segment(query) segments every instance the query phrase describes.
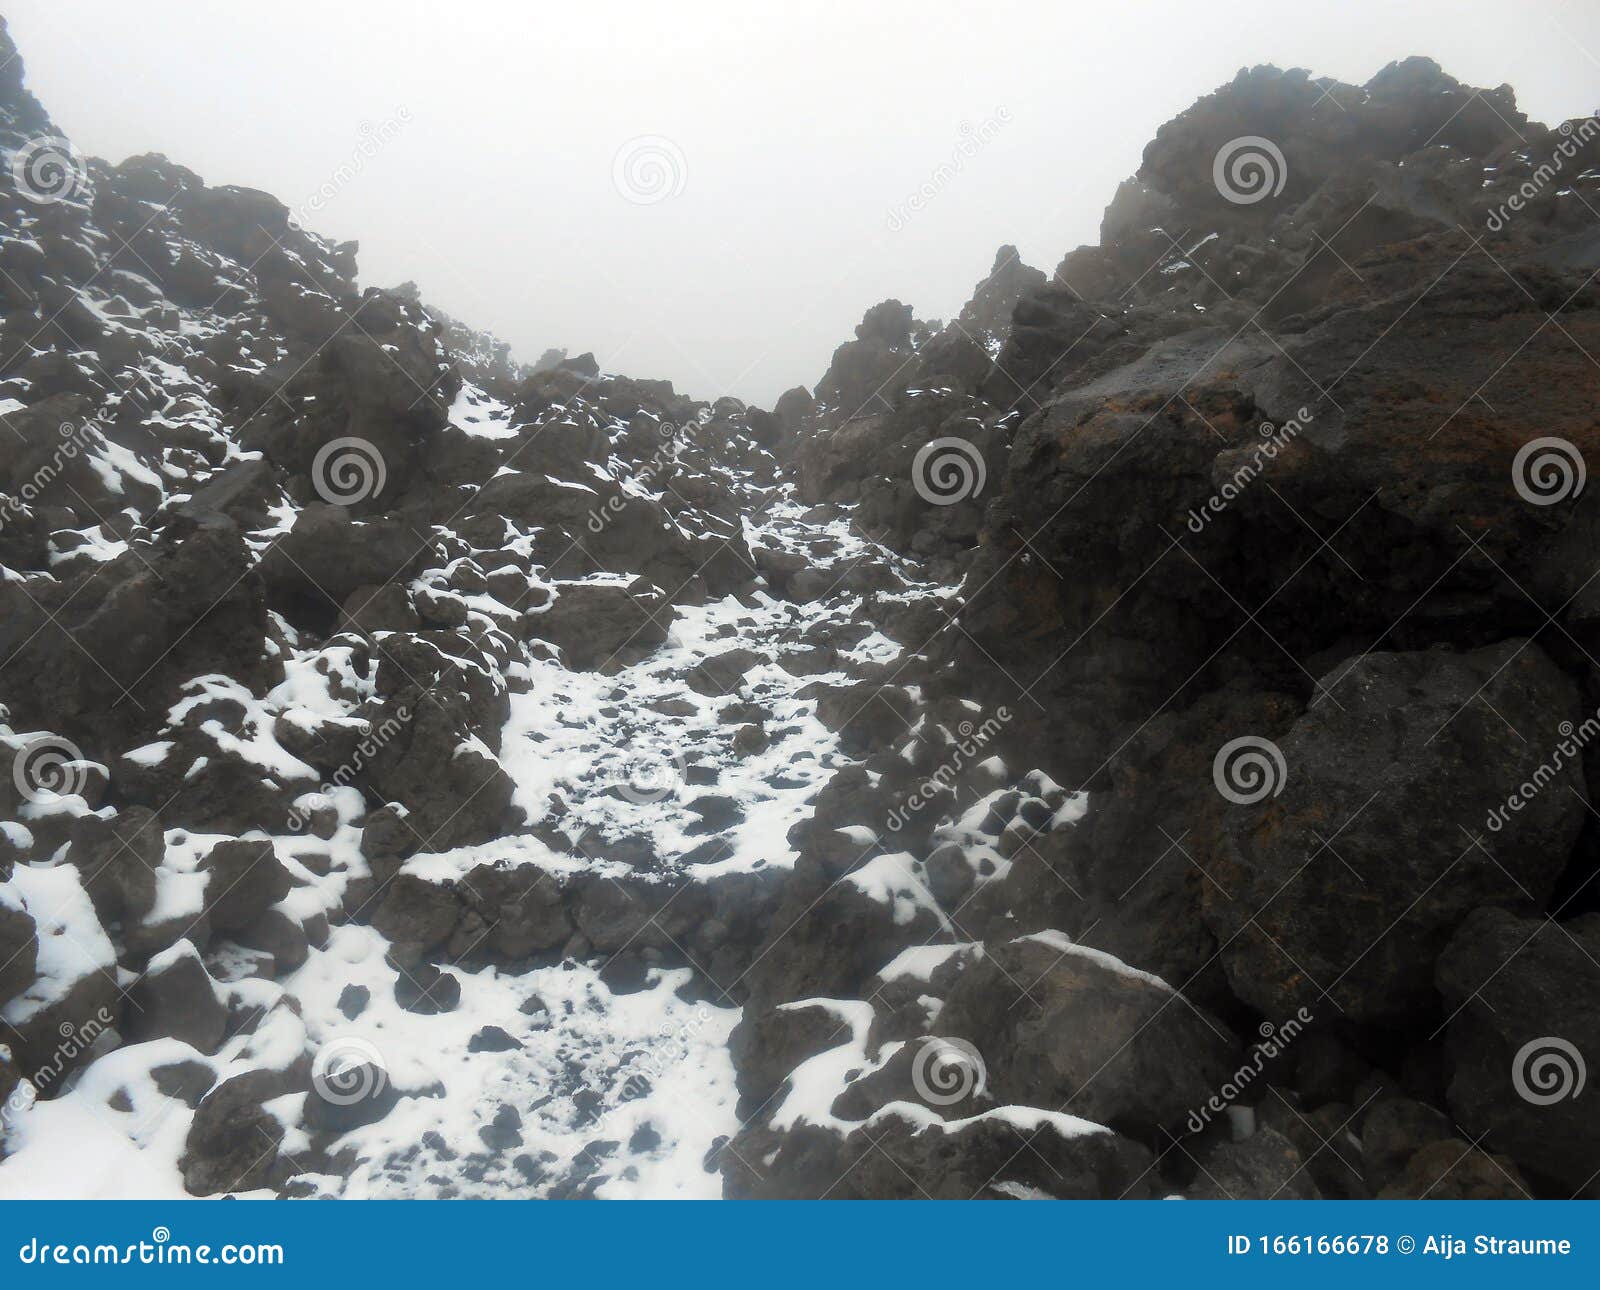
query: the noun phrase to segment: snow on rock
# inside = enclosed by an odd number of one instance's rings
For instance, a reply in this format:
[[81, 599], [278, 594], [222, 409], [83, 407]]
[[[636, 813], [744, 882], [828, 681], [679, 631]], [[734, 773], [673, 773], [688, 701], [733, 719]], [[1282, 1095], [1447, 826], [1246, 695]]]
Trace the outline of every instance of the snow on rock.
[[[1518, 114], [1504, 91], [1479, 107], [1526, 138], [1509, 153], [1495, 124], [1437, 66], [1411, 59], [1359, 90], [1268, 68], [1246, 72], [1163, 131], [1114, 203], [1101, 245], [1072, 252], [1054, 279], [1003, 248], [954, 323], [920, 321], [908, 304], [871, 307], [813, 389], [796, 387], [767, 410], [604, 371], [592, 355], [551, 351], [536, 364], [424, 303], [414, 286], [363, 287], [353, 244], [306, 230], [270, 195], [213, 186], [158, 154], [87, 164], [70, 201], [0, 192], [3, 332], [19, 341], [0, 368], [0, 1082], [24, 1104], [0, 1125], [0, 1196], [1143, 1196], [1193, 1190], [1188, 1165], [1145, 1145], [1182, 1136], [1216, 1164], [1217, 1133], [1186, 1118], [1239, 1070], [1253, 1009], [1309, 987], [1283, 953], [1338, 952], [1336, 909], [1269, 901], [1272, 928], [1232, 923], [1234, 882], [1280, 887], [1272, 866], [1306, 840], [1217, 801], [1211, 758], [1229, 739], [1300, 737], [1303, 757], [1265, 809], [1341, 828], [1297, 794], [1350, 739], [1329, 712], [1308, 707], [1316, 669], [1406, 611], [1414, 645], [1367, 657], [1362, 675], [1401, 675], [1384, 709], [1394, 732], [1431, 687], [1452, 729], [1426, 782], [1447, 800], [1500, 800], [1484, 767], [1515, 762], [1508, 786], [1537, 776], [1492, 720], [1556, 730], [1578, 710], [1571, 664], [1524, 640], [1485, 644], [1487, 626], [1527, 606], [1501, 582], [1573, 600], [1569, 508], [1522, 508], [1503, 435], [1418, 455], [1435, 405], [1473, 406], [1467, 349], [1543, 365], [1516, 376], [1526, 420], [1592, 439], [1593, 375], [1565, 351], [1591, 330], [1589, 202], [1556, 201], [1505, 233], [1504, 261], [1569, 304], [1568, 327], [1545, 330], [1512, 276], [1451, 239], [1518, 188], [1555, 135]], [[1370, 1009], [1307, 1043], [1298, 1075], [1272, 1074], [1291, 1116], [1250, 1139], [1317, 1151], [1299, 1128], [1363, 1088], [1426, 1089], [1434, 1048], [1400, 1054], [1395, 1027], [1437, 1014], [1437, 949], [1479, 908], [1527, 904], [1582, 886], [1564, 869], [1583, 828], [1576, 764], [1496, 841], [1522, 848], [1498, 874], [1472, 858], [1420, 899], [1427, 934], [1319, 973]], [[1283, 103], [1297, 192], [1222, 227], [1211, 176], [1186, 164], [1220, 138], [1271, 133], [1249, 118], [1259, 102]], [[1257, 423], [1340, 386], [1273, 464], [1276, 485], [1240, 496], [1170, 560], [1174, 516], [1254, 440]], [[26, 140], [59, 133], [16, 72], [0, 85], [0, 176]], [[1274, 654], [1228, 620], [1240, 586], [1293, 584]], [[1408, 839], [1382, 873], [1407, 873], [1424, 841], [1386, 799], [1353, 828], [1378, 855], [1391, 834]], [[1510, 579], [1448, 580], [1467, 495], [1471, 526]], [[1539, 955], [1506, 972], [1507, 1014], [1538, 1016], [1551, 995]], [[1226, 337], [1308, 269], [1279, 337]], [[1561, 1152], [1512, 1145], [1540, 1179], [1598, 1146], [1580, 1115]], [[1275, 504], [1349, 528], [1339, 551]], [[1452, 1043], [1493, 1027], [1470, 1008], [1449, 1022]], [[1384, 563], [1403, 529], [1428, 559]], [[1313, 1162], [1316, 1186], [1362, 1194], [1354, 1182]], [[1361, 473], [1400, 460], [1414, 489]], [[1348, 865], [1318, 865], [1302, 881], [1344, 883]], [[1502, 649], [1481, 685], [1448, 684]], [[1309, 254], [1353, 227], [1349, 256]], [[1388, 926], [1407, 906], [1355, 901]], [[1462, 1104], [1495, 1123], [1493, 1089]]]

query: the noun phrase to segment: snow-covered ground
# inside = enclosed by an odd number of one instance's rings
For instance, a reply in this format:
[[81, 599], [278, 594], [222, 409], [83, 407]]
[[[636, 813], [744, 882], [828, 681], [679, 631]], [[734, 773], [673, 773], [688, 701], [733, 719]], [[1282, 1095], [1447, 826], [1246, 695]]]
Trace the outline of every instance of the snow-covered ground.
[[[332, 1146], [340, 1173], [307, 1173], [301, 1188], [310, 1195], [347, 1197], [532, 1196], [590, 1191], [602, 1197], [718, 1197], [723, 1183], [709, 1153], [740, 1128], [727, 1041], [740, 1010], [701, 1001], [688, 968], [655, 970], [644, 990], [613, 994], [595, 965], [570, 959], [521, 973], [443, 966], [461, 985], [457, 1008], [422, 1016], [397, 1004], [388, 941], [370, 926], [334, 921], [326, 943], [295, 971], [262, 981], [224, 950], [205, 959], [231, 1005], [261, 1008], [265, 1019], [207, 1059], [173, 1038], [124, 1046], [96, 1060], [52, 1100], [13, 1099], [9, 1153], [0, 1163], [0, 1197], [185, 1197], [179, 1162], [195, 1112], [159, 1087], [153, 1070], [196, 1060], [222, 1079], [314, 1051], [374, 1065], [402, 1097], [383, 1119], [348, 1132]], [[848, 761], [801, 691], [815, 681], [848, 681], [848, 667], [892, 659], [900, 647], [874, 630], [840, 655], [840, 671], [793, 675], [780, 664], [810, 627], [849, 620], [859, 600], [843, 594], [801, 604], [762, 593], [678, 607], [668, 640], [641, 662], [612, 674], [569, 670], [553, 659], [517, 662], [500, 759], [517, 784], [515, 801], [537, 820], [555, 793], [566, 805], [566, 830], [643, 841], [659, 870], [696, 881], [795, 861], [786, 834], [833, 772]], [[337, 649], [305, 649], [286, 661], [286, 681], [262, 701], [225, 678], [197, 679], [190, 704], [230, 698], [247, 712], [230, 749], [280, 774], [304, 772], [271, 736], [274, 719], [299, 711], [336, 719], [368, 683]], [[342, 819], [331, 838], [287, 831], [272, 839], [298, 882], [291, 895], [300, 917], [339, 909], [347, 882], [371, 873], [358, 848], [359, 796], [350, 788], [325, 794]], [[869, 552], [844, 519], [813, 521], [783, 495], [746, 530], [751, 545], [804, 552], [820, 542], [841, 570]], [[404, 871], [436, 882], [456, 879], [481, 862], [533, 862], [555, 874], [619, 866], [554, 851], [525, 835], [411, 859]], [[198, 912], [196, 865], [220, 837], [171, 830], [162, 875], [168, 917]], [[735, 693], [706, 697], [684, 684], [689, 669], [735, 646], [761, 656]], [[109, 949], [80, 888], [72, 900], [48, 902], [64, 910], [57, 946], [110, 964]], [[734, 749], [739, 723], [721, 715], [735, 702], [765, 710], [766, 749]], [[283, 1155], [305, 1146], [302, 1092], [267, 1105], [286, 1127]], [[732, 799], [734, 823], [711, 833], [687, 804], [708, 793]], [[19, 882], [76, 881], [76, 869], [19, 870]], [[495, 433], [494, 408], [466, 410], [476, 433]], [[158, 742], [138, 755], [159, 762], [169, 746]]]

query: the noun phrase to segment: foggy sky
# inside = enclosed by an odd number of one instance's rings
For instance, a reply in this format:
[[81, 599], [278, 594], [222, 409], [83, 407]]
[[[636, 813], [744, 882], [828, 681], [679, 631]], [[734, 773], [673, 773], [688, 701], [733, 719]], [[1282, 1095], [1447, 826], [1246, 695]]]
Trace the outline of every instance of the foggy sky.
[[1072, 246], [1096, 240], [1100, 214], [1158, 126], [1249, 64], [1270, 62], [1362, 83], [1392, 59], [1426, 53], [1469, 85], [1513, 84], [1524, 112], [1550, 123], [1600, 105], [1600, 5], [1591, 0], [1273, 3], [1242, 0], [1069, 3], [681, 0], [676, 3], [286, 0], [259, 5], [143, 0], [13, 0], [4, 7], [35, 93], [80, 150], [112, 160], [159, 151], [207, 179], [269, 190], [329, 237], [359, 240], [364, 285], [418, 281], [428, 302], [506, 339], [524, 360], [552, 345], [595, 352], [604, 369], [669, 380], [698, 398], [730, 393], [767, 405], [787, 386], [814, 383], [869, 304], [895, 295], [929, 318], [953, 315], [1006, 241], [1048, 272]]

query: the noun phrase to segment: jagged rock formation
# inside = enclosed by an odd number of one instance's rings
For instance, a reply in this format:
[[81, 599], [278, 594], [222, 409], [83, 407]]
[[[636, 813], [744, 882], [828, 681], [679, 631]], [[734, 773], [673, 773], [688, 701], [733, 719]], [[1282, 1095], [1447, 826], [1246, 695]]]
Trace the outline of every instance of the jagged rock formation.
[[1595, 729], [1594, 502], [1575, 475], [1597, 447], [1597, 121], [1549, 130], [1414, 59], [1358, 88], [1255, 68], [1163, 129], [1107, 212], [1100, 246], [1073, 251], [1049, 278], [1005, 247], [954, 321], [924, 324], [898, 300], [872, 307], [818, 384], [759, 410], [726, 398], [709, 405], [554, 350], [531, 367], [405, 288], [360, 289], [354, 248], [307, 233], [266, 193], [216, 187], [160, 156], [84, 162], [61, 139], [0, 39], [0, 702], [0, 1194], [1013, 1196], [1574, 1194], [1600, 1151], [1600, 1102], [1578, 1075], [1600, 1056], [1588, 741]]
[[[792, 1099], [832, 1057], [800, 1002], [824, 993], [851, 1019], [856, 1088], [923, 1034], [971, 1041], [978, 1092], [1052, 1112], [1084, 1112], [1156, 1149], [1166, 1178], [1209, 1194], [1290, 1194], [1309, 1177], [1328, 1195], [1450, 1193], [1450, 1163], [1496, 1177], [1492, 1190], [1568, 1195], [1593, 1186], [1600, 1108], [1583, 1075], [1600, 1042], [1589, 1018], [1529, 1001], [1488, 1024], [1483, 989], [1585, 991], [1593, 963], [1537, 968], [1535, 929], [1578, 946], [1595, 894], [1592, 736], [1600, 679], [1590, 618], [1598, 506], [1581, 473], [1598, 448], [1600, 120], [1530, 123], [1507, 90], [1473, 91], [1414, 59], [1356, 87], [1258, 67], [1164, 127], [1107, 211], [1100, 244], [1070, 252], [1047, 282], [1016, 270], [1008, 248], [959, 321], [934, 340], [881, 305], [835, 362], [797, 428], [796, 477], [807, 500], [853, 503], [862, 528], [962, 582], [956, 614], [936, 621], [883, 685], [1010, 713], [997, 745], [1076, 791], [1071, 808], [1003, 773], [990, 807], [956, 810], [984, 787], [929, 721], [863, 749], [884, 778], [820, 800], [815, 824], [875, 827], [883, 852], [908, 844], [880, 827], [899, 802], [890, 753], [956, 769], [931, 785], [955, 791], [931, 837], [910, 843], [935, 907], [883, 927], [839, 907], [836, 857], [810, 842], [756, 974], [743, 1028], [794, 1060], [785, 1086], [765, 1050], [741, 1056], [742, 1090], [780, 1106], [774, 1127], [745, 1129], [747, 1165], [795, 1132]], [[1216, 1140], [1215, 1118], [1128, 1117], [1126, 1080], [1148, 1097], [1163, 1080], [1130, 1071], [1150, 1044], [1204, 1051], [1187, 1031], [1203, 1011], [1219, 1040], [1238, 1042], [1309, 1015], [1313, 1036], [1286, 1048], [1244, 1095], [1287, 1141], [1251, 1156]], [[1176, 988], [1186, 1007], [1115, 1013], [1113, 981], [1069, 994], [1082, 1021], [1050, 1002], [1049, 977], [1093, 949]], [[1375, 1175], [1344, 1147], [1375, 1105], [1402, 1091], [1430, 1107]], [[1465, 969], [1462, 931], [1489, 917], [1541, 920]], [[1106, 1032], [1131, 1046], [1103, 1070], [1077, 1065]], [[1532, 1066], [1560, 1088], [1559, 1113], [1523, 1097]], [[1060, 937], [1058, 962], [980, 971], [1042, 953], [1027, 937]], [[962, 1121], [900, 1080], [892, 1091], [944, 1116], [943, 1135]], [[1437, 1168], [1419, 1183], [1398, 1155], [1426, 1149]], [[729, 1176], [757, 1193], [787, 1185], [735, 1166]], [[1423, 1139], [1461, 1138], [1452, 1158]]]

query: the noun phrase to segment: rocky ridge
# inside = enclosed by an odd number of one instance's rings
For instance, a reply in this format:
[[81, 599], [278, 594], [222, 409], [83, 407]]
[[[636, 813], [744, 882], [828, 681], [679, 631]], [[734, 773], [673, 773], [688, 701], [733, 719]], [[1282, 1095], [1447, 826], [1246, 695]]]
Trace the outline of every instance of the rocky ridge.
[[69, 150], [0, 41], [0, 419], [0, 1105], [0, 1195], [1127, 1196], [1587, 1195], [1600, 1165], [1600, 1099], [1584, 1078], [1600, 1054], [1591, 737], [1600, 727], [1594, 494], [1581, 481], [1599, 442], [1600, 119], [1548, 127], [1414, 59], [1356, 86], [1253, 68], [1163, 128], [1107, 211], [1101, 237], [1046, 276], [1005, 247], [954, 321], [924, 324], [898, 300], [873, 306], [820, 381], [763, 409], [694, 399], [553, 352], [531, 367], [403, 289], [359, 288], [355, 247], [319, 239], [268, 194], [213, 186], [159, 155], [108, 165]]

